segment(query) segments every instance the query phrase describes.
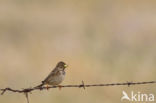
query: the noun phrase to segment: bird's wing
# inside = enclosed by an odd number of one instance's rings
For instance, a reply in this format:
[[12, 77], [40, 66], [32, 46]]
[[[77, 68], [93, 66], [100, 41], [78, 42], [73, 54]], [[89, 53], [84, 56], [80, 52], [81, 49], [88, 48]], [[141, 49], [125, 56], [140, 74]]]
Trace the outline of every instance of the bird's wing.
[[57, 69], [53, 69], [55, 70], [52, 70], [48, 76], [43, 80], [45, 81], [42, 81], [43, 84], [48, 82], [51, 78], [53, 75], [54, 77], [57, 71]]

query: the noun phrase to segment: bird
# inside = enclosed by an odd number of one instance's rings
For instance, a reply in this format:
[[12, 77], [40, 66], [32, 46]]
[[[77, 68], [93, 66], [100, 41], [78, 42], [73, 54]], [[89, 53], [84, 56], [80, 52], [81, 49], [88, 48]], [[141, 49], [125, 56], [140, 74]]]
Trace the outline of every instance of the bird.
[[[66, 74], [65, 69], [65, 68], [69, 67], [68, 66], [65, 62], [61, 61], [59, 62], [58, 62], [56, 66], [50, 73], [42, 82], [41, 84], [35, 87], [36, 88], [40, 88], [45, 85], [47, 86], [47, 90], [49, 85], [54, 86], [56, 86], [60, 84], [60, 82], [61, 84], [64, 79]], [[61, 86], [60, 87], [61, 89]]]

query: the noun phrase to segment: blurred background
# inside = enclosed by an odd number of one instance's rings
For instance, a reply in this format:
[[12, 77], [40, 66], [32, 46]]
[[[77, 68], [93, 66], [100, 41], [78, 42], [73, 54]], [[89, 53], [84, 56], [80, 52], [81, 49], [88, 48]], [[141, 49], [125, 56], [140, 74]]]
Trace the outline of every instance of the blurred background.
[[[130, 81], [147, 81], [156, 80], [156, 12], [155, 14], [156, 6], [156, 1], [154, 0], [146, 1], [148, 0], [132, 0], [128, 1], [122, 0], [114, 1], [116, 0], [67, 0], [63, 1], [57, 0], [1, 0], [0, 3], [0, 88], [10, 87], [16, 89], [31, 87], [38, 85], [49, 73], [55, 66], [58, 61], [65, 61], [69, 66], [66, 70], [66, 77], [62, 85], [71, 84], [81, 84], [82, 79], [86, 84], [103, 83], [125, 82]], [[60, 103], [105, 103], [121, 103], [122, 91], [131, 92], [131, 91], [145, 93], [152, 93], [156, 95], [155, 85], [143, 85], [127, 87], [128, 86], [104, 87], [96, 87], [88, 88], [85, 90], [77, 88], [64, 88], [60, 91], [57, 89], [51, 89], [48, 91], [35, 91], [30, 95], [30, 103], [53, 103], [51, 102]], [[0, 103], [26, 103], [26, 99], [24, 95], [16, 93], [7, 92], [6, 94], [0, 97]]]

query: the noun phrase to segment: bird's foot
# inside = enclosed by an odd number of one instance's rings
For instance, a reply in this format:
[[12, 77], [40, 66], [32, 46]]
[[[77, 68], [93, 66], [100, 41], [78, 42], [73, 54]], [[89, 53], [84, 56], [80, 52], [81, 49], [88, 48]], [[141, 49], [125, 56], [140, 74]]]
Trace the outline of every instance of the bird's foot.
[[58, 85], [59, 90], [61, 90], [62, 86], [60, 85]]
[[49, 86], [50, 85], [46, 84], [46, 89], [49, 90]]

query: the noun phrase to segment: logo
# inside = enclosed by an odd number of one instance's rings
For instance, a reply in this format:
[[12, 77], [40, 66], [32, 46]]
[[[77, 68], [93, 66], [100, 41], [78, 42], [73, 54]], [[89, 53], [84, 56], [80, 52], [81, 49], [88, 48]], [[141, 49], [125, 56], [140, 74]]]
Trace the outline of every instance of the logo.
[[149, 94], [138, 92], [134, 93], [136, 92], [132, 91], [131, 92], [129, 96], [125, 91], [122, 91], [123, 96], [121, 97], [121, 101], [128, 100], [126, 101], [137, 102], [139, 101], [144, 102], [153, 102], [154, 100], [154, 94], [151, 93]]

